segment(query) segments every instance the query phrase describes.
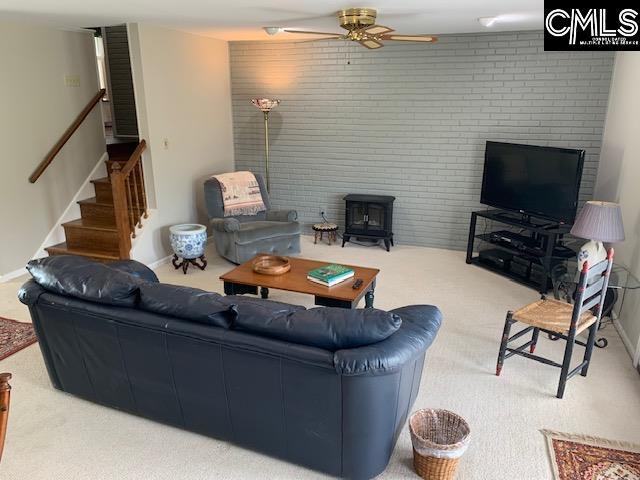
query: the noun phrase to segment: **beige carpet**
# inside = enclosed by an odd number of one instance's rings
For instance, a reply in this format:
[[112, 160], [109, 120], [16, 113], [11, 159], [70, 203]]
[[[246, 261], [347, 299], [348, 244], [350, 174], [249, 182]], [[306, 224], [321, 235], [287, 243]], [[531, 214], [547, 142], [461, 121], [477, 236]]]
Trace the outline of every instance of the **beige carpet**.
[[[616, 332], [610, 326], [603, 332], [611, 343], [607, 349], [596, 349], [588, 378], [576, 377], [569, 382], [564, 400], [555, 399], [558, 369], [519, 358], [507, 359], [501, 378], [493, 376], [505, 311], [538, 298], [535, 292], [479, 268], [466, 265], [461, 252], [398, 245], [389, 253], [375, 247], [314, 245], [309, 237], [303, 239], [303, 255], [309, 258], [374, 266], [381, 269], [374, 305], [382, 309], [410, 304], [427, 303], [438, 305], [444, 313], [445, 323], [428, 355], [416, 407], [446, 407], [466, 417], [472, 429], [472, 443], [460, 465], [459, 478], [484, 480], [552, 478], [541, 429], [575, 432], [636, 443], [640, 442], [640, 380]], [[298, 479], [325, 478], [320, 474], [222, 442], [88, 403], [51, 388], [36, 344], [0, 362], [0, 370], [13, 372], [13, 399], [6, 447], [0, 468], [2, 480], [79, 479]], [[221, 292], [222, 286], [217, 276], [232, 266], [209, 251], [210, 264], [206, 272], [192, 270], [185, 276], [166, 264], [157, 271], [163, 281], [191, 285]], [[410, 437], [405, 427], [386, 472], [379, 478], [391, 479], [418, 478], [412, 471]], [[29, 313], [14, 298], [20, 281], [0, 285], [0, 315], [26, 321]], [[310, 297], [274, 291], [271, 298], [312, 306]], [[542, 339], [537, 351], [561, 358], [561, 344]]]

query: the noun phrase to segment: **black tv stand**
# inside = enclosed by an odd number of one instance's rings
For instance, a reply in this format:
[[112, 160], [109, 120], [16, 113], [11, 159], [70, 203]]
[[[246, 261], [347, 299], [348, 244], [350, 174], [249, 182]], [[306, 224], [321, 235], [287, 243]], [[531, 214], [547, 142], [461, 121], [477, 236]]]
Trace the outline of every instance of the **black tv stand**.
[[[468, 239], [466, 263], [480, 266], [537, 290], [541, 293], [546, 293], [551, 286], [551, 271], [556, 261], [574, 256], [576, 252], [562, 245], [562, 237], [570, 232], [571, 225], [556, 223], [540, 219], [535, 219], [530, 216], [502, 210], [485, 210], [472, 212]], [[499, 225], [480, 234], [476, 234], [476, 226], [478, 217]], [[478, 254], [474, 256], [476, 242], [484, 248], [478, 250]]]
[[551, 228], [559, 226], [559, 224], [540, 219], [535, 219], [530, 215], [524, 213], [520, 214], [508, 211], [496, 211], [496, 217], [507, 219], [509, 224], [521, 226], [525, 228], [532, 227]]

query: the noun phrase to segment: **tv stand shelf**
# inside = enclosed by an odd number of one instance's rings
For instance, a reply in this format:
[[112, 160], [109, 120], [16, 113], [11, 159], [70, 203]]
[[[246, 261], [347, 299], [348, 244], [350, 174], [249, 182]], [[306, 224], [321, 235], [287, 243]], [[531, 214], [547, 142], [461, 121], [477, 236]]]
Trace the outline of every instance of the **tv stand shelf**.
[[[466, 263], [480, 266], [537, 290], [541, 293], [546, 293], [551, 286], [551, 270], [555, 262], [575, 256], [575, 252], [569, 248], [560, 244], [562, 237], [570, 232], [571, 225], [561, 224], [539, 219], [533, 219], [503, 210], [485, 210], [472, 212], [467, 249]], [[502, 229], [480, 234], [476, 233], [477, 218], [482, 218], [504, 226], [520, 229], [518, 233], [513, 232], [513, 242], [501, 237], [506, 230]], [[474, 256], [476, 241], [487, 247]]]

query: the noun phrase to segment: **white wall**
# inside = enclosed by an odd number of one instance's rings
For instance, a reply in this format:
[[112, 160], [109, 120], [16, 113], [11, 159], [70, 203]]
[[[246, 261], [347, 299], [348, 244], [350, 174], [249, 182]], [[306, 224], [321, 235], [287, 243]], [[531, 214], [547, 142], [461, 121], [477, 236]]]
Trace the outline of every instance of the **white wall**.
[[[202, 201], [203, 181], [210, 175], [233, 170], [233, 144], [228, 46], [227, 42], [145, 24], [129, 24], [129, 34], [140, 137], [146, 139], [148, 148], [145, 160], [146, 178], [151, 197], [150, 204], [157, 209], [152, 220], [144, 229], [132, 252], [133, 257], [145, 263], [152, 263], [170, 254], [167, 231], [172, 224], [194, 222], [207, 223]], [[166, 138], [168, 147], [163, 144]]]
[[[594, 198], [603, 200], [618, 201], [622, 206], [626, 236], [626, 240], [616, 246], [616, 261], [630, 268], [636, 277], [640, 278], [640, 93], [640, 52], [617, 53], [609, 100], [599, 169]], [[631, 346], [632, 356], [640, 341], [640, 289], [627, 293], [620, 321], [623, 336]]]
[[[17, 23], [0, 22], [0, 142], [2, 146], [0, 184], [0, 222], [2, 233], [0, 248], [0, 278], [22, 268], [36, 251], [105, 151], [105, 145], [99, 107], [92, 112], [36, 184], [29, 184], [28, 177], [98, 89], [95, 54], [92, 34], [85, 32], [75, 32]], [[64, 75], [79, 75], [80, 87], [69, 87], [64, 84]]]

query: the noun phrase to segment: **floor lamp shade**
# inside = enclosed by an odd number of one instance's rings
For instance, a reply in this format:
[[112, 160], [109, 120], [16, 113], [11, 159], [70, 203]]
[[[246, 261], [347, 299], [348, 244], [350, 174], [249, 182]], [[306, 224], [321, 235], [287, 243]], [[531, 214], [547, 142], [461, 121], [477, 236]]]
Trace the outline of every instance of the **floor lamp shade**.
[[269, 153], [268, 122], [269, 112], [274, 108], [278, 106], [281, 101], [277, 99], [261, 98], [255, 98], [250, 101], [254, 106], [262, 111], [264, 115], [264, 123], [265, 155], [265, 174], [267, 191], [270, 192], [269, 163]]

